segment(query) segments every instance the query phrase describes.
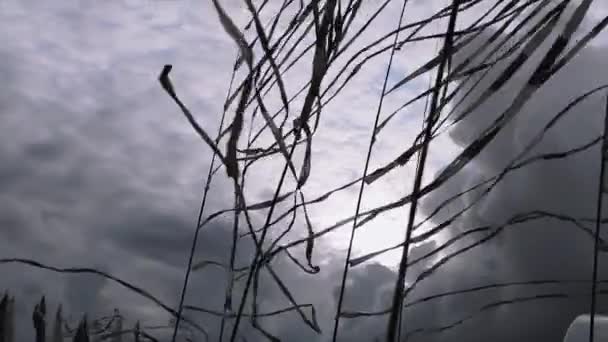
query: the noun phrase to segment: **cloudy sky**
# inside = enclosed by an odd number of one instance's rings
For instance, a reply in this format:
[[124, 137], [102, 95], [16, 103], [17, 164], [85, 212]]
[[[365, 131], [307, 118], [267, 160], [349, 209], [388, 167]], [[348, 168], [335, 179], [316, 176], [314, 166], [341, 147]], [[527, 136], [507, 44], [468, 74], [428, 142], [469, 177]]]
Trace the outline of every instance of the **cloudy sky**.
[[[171, 77], [182, 100], [208, 132], [216, 132], [238, 48], [223, 30], [211, 1], [173, 0], [66, 0], [59, 2], [35, 0], [1, 0], [0, 9], [1, 58], [0, 141], [0, 258], [30, 259], [61, 268], [90, 266], [143, 288], [171, 307], [177, 306], [211, 153], [156, 80], [164, 64], [174, 65]], [[421, 341], [560, 341], [572, 319], [588, 310], [587, 283], [564, 285], [519, 286], [495, 289], [425, 302], [404, 310], [405, 333], [427, 328], [415, 338]], [[589, 280], [591, 272], [591, 238], [571, 223], [546, 218], [508, 227], [495, 239], [443, 264], [432, 276], [420, 282], [407, 301], [447, 291], [500, 282], [538, 280]], [[518, 213], [540, 210], [581, 218], [594, 218], [599, 165], [599, 145], [565, 159], [542, 162], [511, 173], [478, 205], [433, 240], [417, 245], [411, 254], [422, 255], [459, 233], [483, 225], [498, 225]], [[423, 201], [421, 219], [445, 199], [501, 171], [557, 112], [579, 95], [608, 82], [608, 37], [603, 32], [529, 102], [515, 120], [472, 163]], [[361, 176], [388, 57], [383, 54], [369, 62], [337, 98], [326, 107], [313, 145], [312, 174], [303, 191], [309, 200]], [[60, 301], [75, 322], [86, 311], [91, 318], [109, 314], [116, 306], [130, 319], [149, 326], [166, 324], [171, 316], [149, 300], [99, 276], [62, 274], [17, 263], [1, 263], [0, 290], [8, 289], [17, 298], [18, 334], [30, 338], [30, 313], [38, 297], [46, 295], [52, 311]], [[312, 260], [322, 268], [318, 275], [305, 274], [281, 253], [273, 262], [274, 269], [301, 304], [313, 304], [323, 334], [315, 334], [295, 312], [259, 321], [266, 330], [286, 341], [326, 341], [330, 338], [350, 224], [318, 240]], [[500, 92], [452, 130], [436, 139], [429, 157], [425, 183], [508, 106], [550, 44], [545, 44]], [[390, 303], [399, 251], [394, 251], [350, 269], [346, 291], [345, 310], [382, 310]], [[589, 97], [549, 131], [533, 153], [559, 152], [581, 146], [602, 134], [604, 91]], [[370, 170], [387, 163], [408, 147], [421, 125], [424, 101], [419, 101], [386, 126], [375, 145]], [[403, 238], [407, 206], [388, 212], [357, 231], [353, 258], [391, 246]], [[208, 267], [193, 273], [185, 303], [221, 312], [227, 278], [222, 268]], [[228, 263], [232, 234], [232, 215], [223, 215], [210, 222], [201, 233], [195, 259]], [[414, 167], [403, 167], [365, 189], [362, 211], [390, 202], [410, 192]], [[311, 224], [319, 230], [354, 214], [358, 187], [351, 187], [319, 205], [309, 205]], [[271, 198], [283, 160], [274, 157], [249, 171], [246, 192], [249, 204]], [[393, 83], [425, 62], [437, 49], [435, 41], [412, 44], [398, 52], [388, 82]], [[370, 341], [384, 334], [386, 316], [371, 318], [342, 319], [340, 341]], [[233, 207], [233, 191], [222, 169], [212, 183], [205, 213]], [[401, 3], [393, 0], [358, 43], [361, 47], [396, 27]], [[271, 278], [264, 273], [259, 290], [259, 311], [266, 312], [290, 306]], [[428, 86], [427, 74], [385, 98], [383, 118]], [[419, 0], [408, 3], [404, 22], [420, 21], [449, 2]], [[442, 252], [417, 264], [408, 281], [443, 257], [483, 237], [473, 233]], [[294, 94], [308, 79], [310, 65], [304, 62], [285, 75], [288, 92]], [[573, 298], [549, 299], [484, 309], [488, 303], [537, 295], [569, 293]], [[608, 14], [608, 5], [596, 0], [578, 33], [583, 35]], [[185, 311], [217, 340], [220, 319], [208, 314]], [[247, 10], [238, 0], [226, 0], [221, 3], [241, 28], [247, 22]], [[428, 227], [439, 223], [471, 202], [476, 194], [469, 194], [438, 213]], [[254, 250], [249, 238], [243, 238], [236, 265], [245, 265]], [[460, 16], [462, 28], [489, 8], [487, 1]], [[247, 321], [242, 323], [241, 333], [249, 341], [265, 340]], [[362, 7], [361, 20], [370, 16], [381, 2], [371, 1]], [[306, 233], [300, 216], [291, 240]], [[465, 319], [462, 324], [438, 334], [432, 330]], [[252, 212], [254, 222], [262, 225], [265, 211]], [[278, 93], [267, 101], [272, 108], [280, 104]], [[422, 32], [444, 29], [445, 20]], [[270, 0], [266, 15], [281, 4]], [[600, 300], [599, 311], [608, 310], [608, 302]], [[499, 72], [491, 71], [488, 79], [493, 80]], [[273, 137], [264, 136], [262, 147]]]

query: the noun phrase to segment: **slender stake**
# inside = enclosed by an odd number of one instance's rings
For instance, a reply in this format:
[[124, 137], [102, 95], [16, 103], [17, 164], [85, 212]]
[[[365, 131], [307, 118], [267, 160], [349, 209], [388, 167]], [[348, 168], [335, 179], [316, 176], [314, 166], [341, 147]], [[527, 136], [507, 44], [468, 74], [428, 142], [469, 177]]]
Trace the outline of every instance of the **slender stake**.
[[332, 342], [336, 342], [338, 333], [341, 310], [343, 303], [346, 282], [349, 266], [349, 262], [352, 252], [353, 242], [362, 200], [365, 181], [369, 167], [373, 146], [376, 138], [376, 134], [385, 94], [392, 64], [395, 52], [395, 48], [398, 41], [400, 30], [403, 20], [405, 10], [408, 0], [404, 0], [399, 18], [397, 32], [395, 35], [386, 71], [381, 94], [377, 108], [374, 125], [368, 148], [363, 174], [361, 180], [353, 223], [350, 235], [348, 248], [344, 266], [336, 312], [332, 338]]
[[602, 217], [601, 217], [603, 201], [604, 189], [605, 186], [604, 181], [605, 165], [606, 161], [605, 158], [608, 147], [608, 140], [607, 136], [608, 128], [608, 95], [606, 101], [603, 144], [600, 152], [601, 154], [600, 175], [598, 193], [596, 213], [595, 242], [594, 240], [594, 253], [592, 277], [590, 320], [589, 342], [594, 342], [594, 327], [595, 323], [596, 301], [597, 282], [598, 272], [598, 265], [599, 243]]
[[420, 157], [414, 181], [413, 196], [409, 214], [405, 240], [398, 272], [389, 320], [387, 334], [386, 342], [395, 342], [400, 324], [403, 299], [404, 284], [407, 272], [409, 247], [418, 203], [418, 198], [421, 186], [424, 169], [433, 126], [437, 120], [438, 114], [438, 103], [444, 70], [451, 55], [452, 41], [458, 9], [461, 0], [453, 0], [452, 9], [448, 26], [448, 32], [444, 43], [443, 52], [444, 55], [438, 68], [430, 109], [424, 136], [423, 145], [420, 153]]
[[[203, 213], [205, 208], [208, 192], [210, 188], [210, 184], [213, 176], [213, 172], [216, 159], [216, 155], [215, 152], [212, 156], [209, 168], [198, 214], [197, 224], [193, 238], [190, 252], [186, 271], [181, 292], [179, 306], [177, 312], [176, 320], [172, 336], [172, 342], [176, 341], [177, 334], [183, 310], [183, 306], [192, 267], [193, 260], [197, 245], [198, 237], [200, 232]], [[226, 104], [231, 92], [236, 72], [236, 67], [233, 67], [229, 88], [227, 92], [225, 103]], [[226, 107], [224, 104], [224, 107], [218, 132], [217, 139], [221, 138], [221, 133], [223, 129], [226, 113]]]

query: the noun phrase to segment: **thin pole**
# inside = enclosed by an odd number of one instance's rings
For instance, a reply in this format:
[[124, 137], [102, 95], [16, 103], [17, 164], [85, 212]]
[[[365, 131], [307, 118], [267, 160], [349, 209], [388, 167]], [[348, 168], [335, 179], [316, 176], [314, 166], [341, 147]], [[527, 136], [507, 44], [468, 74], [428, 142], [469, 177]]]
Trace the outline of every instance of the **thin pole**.
[[355, 212], [355, 216], [350, 234], [349, 243], [343, 271], [339, 295], [334, 322], [334, 326], [332, 338], [332, 342], [336, 342], [338, 333], [341, 310], [343, 304], [346, 282], [349, 266], [349, 262], [352, 252], [353, 242], [362, 200], [364, 187], [372, 152], [373, 145], [375, 141], [377, 128], [389, 77], [392, 64], [395, 52], [395, 48], [398, 41], [400, 29], [402, 25], [405, 10], [408, 0], [404, 0], [402, 7], [398, 24], [398, 28], [393, 42], [384, 80], [380, 98], [377, 108], [374, 125], [368, 148], [364, 170], [358, 195], [357, 203]]
[[607, 131], [608, 133], [608, 95], [606, 101], [605, 110], [604, 131], [603, 142], [601, 150], [601, 158], [599, 186], [598, 193], [596, 213], [595, 242], [594, 240], [594, 253], [592, 277], [591, 302], [589, 341], [594, 342], [594, 329], [595, 323], [596, 299], [598, 269], [599, 243], [602, 217], [601, 217], [603, 202], [604, 189], [605, 185], [604, 182], [605, 164], [606, 162], [605, 157], [608, 146]]
[[453, 35], [458, 8], [461, 0], [453, 0], [452, 9], [448, 26], [448, 33], [445, 40], [442, 52], [444, 55], [438, 68], [429, 114], [423, 140], [423, 145], [421, 151], [414, 181], [412, 196], [413, 196], [409, 214], [405, 240], [398, 272], [388, 325], [386, 342], [395, 342], [400, 324], [403, 299], [404, 284], [407, 273], [408, 263], [408, 255], [410, 240], [418, 203], [418, 198], [421, 186], [430, 140], [432, 133], [432, 129], [437, 117], [438, 102], [440, 94], [440, 86], [442, 82], [442, 76], [451, 52]]
[[[202, 219], [211, 182], [213, 175], [214, 166], [216, 161], [216, 156], [215, 152], [212, 156], [209, 168], [199, 209], [197, 221], [190, 252], [181, 292], [175, 325], [174, 327], [171, 341], [175, 342], [183, 310], [183, 306], [191, 271], [193, 260], [197, 245], [198, 238], [201, 228]], [[231, 78], [224, 105], [217, 137], [219, 140], [224, 124], [227, 110], [226, 105], [230, 95], [235, 77], [236, 71], [236, 63], [232, 71]]]

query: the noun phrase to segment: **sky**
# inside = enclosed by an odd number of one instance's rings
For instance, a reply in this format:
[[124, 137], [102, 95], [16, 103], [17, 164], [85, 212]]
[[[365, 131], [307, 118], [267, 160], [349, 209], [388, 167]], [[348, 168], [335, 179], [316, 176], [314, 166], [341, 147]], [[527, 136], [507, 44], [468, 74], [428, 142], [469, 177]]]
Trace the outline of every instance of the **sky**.
[[[0, 25], [3, 86], [0, 103], [0, 259], [26, 258], [57, 267], [87, 267], [99, 269], [144, 288], [171, 307], [177, 306], [211, 151], [198, 137], [156, 80], [164, 64], [173, 64], [171, 77], [181, 98], [207, 132], [216, 132], [237, 49], [221, 26], [211, 1], [169, 0], [62, 1], [1, 0]], [[565, 285], [513, 286], [425, 302], [404, 310], [405, 332], [432, 329], [411, 339], [422, 341], [510, 341], [514, 340], [561, 341], [572, 319], [589, 310], [587, 297], [533, 301], [484, 309], [488, 303], [541, 294], [588, 292], [588, 283]], [[544, 218], [505, 228], [496, 239], [448, 261], [412, 291], [410, 301], [446, 291], [499, 282], [553, 279], [585, 280], [590, 278], [592, 238], [569, 222]], [[540, 210], [583, 218], [594, 218], [599, 165], [599, 145], [566, 159], [541, 162], [509, 174], [482, 202], [433, 240], [414, 246], [411, 257], [421, 256], [456, 235], [478, 225], [498, 225], [518, 213]], [[439, 203], [490, 175], [498, 173], [555, 114], [580, 94], [608, 82], [607, 37], [604, 32], [541, 90], [493, 143], [450, 181], [423, 199], [420, 217], [430, 214]], [[385, 53], [368, 64], [334, 101], [326, 106], [313, 147], [313, 172], [303, 191], [309, 199], [361, 175], [388, 57]], [[52, 312], [60, 302], [74, 323], [85, 311], [91, 318], [109, 314], [117, 306], [128, 319], [149, 326], [166, 324], [170, 316], [152, 302], [104, 278], [91, 275], [62, 274], [15, 263], [1, 263], [0, 288], [16, 296], [18, 336], [31, 337], [30, 313], [39, 296], [46, 295]], [[314, 304], [323, 334], [316, 334], [293, 312], [275, 319], [259, 319], [264, 328], [286, 341], [329, 341], [350, 226], [319, 239], [312, 260], [322, 268], [316, 276], [303, 273], [281, 254], [272, 265], [299, 302]], [[537, 52], [504, 89], [432, 145], [425, 182], [429, 181], [508, 105], [542, 55]], [[383, 310], [390, 302], [399, 252], [395, 251], [350, 269], [346, 291], [345, 310]], [[577, 147], [602, 134], [604, 93], [599, 92], [574, 109], [548, 133], [533, 153], [559, 152]], [[370, 170], [394, 159], [411, 142], [421, 125], [421, 100], [389, 124], [374, 146]], [[402, 239], [408, 207], [391, 211], [356, 232], [354, 258], [389, 246]], [[227, 275], [219, 268], [208, 267], [193, 273], [185, 303], [221, 311]], [[226, 214], [212, 221], [201, 233], [195, 259], [228, 262], [233, 218]], [[398, 199], [411, 190], [413, 167], [403, 167], [364, 190], [363, 210]], [[355, 213], [356, 187], [309, 208], [312, 225], [319, 230]], [[277, 157], [250, 171], [246, 193], [251, 204], [270, 198], [281, 162]], [[340, 341], [369, 341], [383, 336], [387, 317], [342, 319]], [[422, 64], [438, 48], [432, 41], [409, 46], [398, 53], [389, 78], [390, 85]], [[222, 169], [211, 185], [207, 214], [232, 206], [234, 193]], [[267, 274], [263, 275], [259, 291], [260, 311], [267, 312], [290, 305]], [[396, 27], [401, 3], [393, 1], [361, 41], [361, 46]], [[429, 85], [426, 75], [385, 98], [383, 117]], [[413, 267], [407, 282], [445, 256], [482, 236], [473, 234]], [[408, 3], [405, 23], [430, 15], [447, 1]], [[608, 13], [608, 6], [596, 0], [579, 32], [586, 32]], [[188, 317], [197, 320], [217, 341], [219, 318], [186, 310]], [[285, 77], [291, 94], [308, 78], [309, 66], [303, 63]], [[438, 213], [430, 227], [472, 202], [476, 193], [463, 197]], [[235, 0], [221, 2], [239, 26], [247, 22], [247, 10]], [[250, 242], [243, 240], [236, 263], [245, 264], [254, 251]], [[245, 321], [240, 332], [251, 342], [265, 339]], [[486, 4], [462, 16], [462, 25], [484, 11]], [[431, 330], [463, 320], [462, 324], [438, 334]], [[379, 2], [370, 0], [361, 17], [369, 16]], [[292, 239], [305, 233], [301, 217]], [[608, 301], [599, 299], [598, 311], [608, 310]], [[264, 210], [253, 214], [254, 222], [262, 223]], [[269, 98], [269, 106], [279, 106], [278, 95]], [[157, 332], [164, 339], [167, 331]]]

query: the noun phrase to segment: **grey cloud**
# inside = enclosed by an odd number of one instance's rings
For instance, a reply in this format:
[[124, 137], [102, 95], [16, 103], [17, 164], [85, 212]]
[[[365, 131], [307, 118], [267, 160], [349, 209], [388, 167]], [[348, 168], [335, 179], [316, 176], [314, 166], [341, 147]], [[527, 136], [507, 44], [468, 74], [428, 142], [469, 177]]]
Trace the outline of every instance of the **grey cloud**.
[[[95, 266], [146, 288], [171, 306], [176, 305], [189, 248], [204, 170], [209, 156], [155, 81], [159, 68], [172, 54], [169, 49], [180, 50], [177, 43], [151, 52], [138, 45], [127, 46], [117, 37], [128, 58], [107, 62], [115, 68], [102, 67], [106, 52], [92, 62], [71, 55], [69, 72], [48, 75], [36, 62], [45, 61], [55, 70], [62, 70], [61, 58], [29, 53], [23, 61], [18, 57], [25, 49], [6, 50], [0, 53], [7, 61], [0, 69], [0, 75], [11, 83], [8, 92], [0, 94], [0, 164], [0, 187], [1, 256], [29, 257], [53, 264], [71, 266]], [[536, 279], [545, 277], [588, 278], [590, 238], [559, 222], [548, 221], [542, 225], [523, 225], [503, 234], [500, 241], [476, 249], [455, 260], [424, 282], [412, 293], [411, 301], [434, 293], [499, 281]], [[486, 222], [499, 222], [519, 211], [534, 209], [554, 210], [575, 215], [592, 216], [597, 168], [597, 148], [567, 161], [544, 163], [509, 176], [479, 208], [459, 222], [453, 233]], [[142, 298], [98, 277], [61, 275], [16, 265], [2, 265], [0, 289], [11, 288], [17, 296], [20, 330], [26, 336], [30, 333], [29, 312], [40, 295], [47, 294], [53, 307], [60, 300], [73, 312], [108, 313], [117, 306], [131, 318], [154, 324], [167, 322], [168, 316]], [[519, 120], [470, 166], [424, 203], [427, 212], [440, 201], [489, 172], [497, 172], [530, 134], [573, 96], [606, 80], [602, 47], [587, 50], [524, 110]], [[486, 312], [450, 331], [419, 338], [431, 341], [466, 341], [559, 340], [572, 317], [586, 310], [587, 300], [533, 302]], [[293, 313], [273, 319], [259, 319], [263, 326], [286, 341], [327, 341], [331, 332], [342, 259], [337, 257], [329, 260], [319, 275], [310, 276], [296, 270], [290, 260], [278, 258], [273, 265], [300, 303], [314, 303], [324, 332], [323, 336], [314, 335]], [[549, 286], [508, 290], [495, 290], [432, 301], [405, 310], [404, 333], [457, 321], [492, 301], [544, 291], [564, 291], [563, 287]], [[373, 263], [352, 269], [346, 291], [346, 310], [379, 310], [389, 305], [395, 276], [393, 270]], [[580, 113], [549, 136], [541, 150], [559, 150], [581, 143], [591, 133], [600, 134], [599, 97], [579, 108]], [[224, 85], [219, 70], [176, 69], [185, 98], [201, 113], [212, 113], [213, 106], [206, 102], [221, 92], [214, 85]], [[211, 267], [193, 274], [186, 303], [221, 311], [227, 277], [220, 268]], [[210, 259], [227, 263], [231, 234], [229, 220], [220, 220], [203, 230], [196, 260]], [[514, 85], [459, 126], [453, 135], [455, 141], [465, 143], [490, 121], [497, 108], [503, 108], [522, 77], [517, 75]], [[370, 341], [383, 335], [387, 317], [342, 320], [342, 340]], [[266, 273], [260, 288], [260, 312], [290, 305]], [[211, 206], [212, 210], [230, 202], [230, 187], [215, 186]], [[208, 315], [190, 313], [216, 336], [219, 320]], [[238, 264], [245, 264], [253, 250], [250, 242], [243, 243]], [[264, 340], [244, 321], [242, 331], [252, 341]], [[199, 57], [216, 61], [212, 55], [184, 52], [193, 67]], [[434, 242], [415, 247], [411, 254], [421, 255], [436, 247]], [[412, 269], [409, 280], [438, 259], [434, 258]], [[188, 82], [202, 75], [209, 80], [204, 90]], [[92, 42], [97, 52], [111, 40], [106, 36]], [[103, 27], [118, 33], [119, 21]], [[38, 99], [40, 87], [49, 93]], [[205, 100], [195, 101], [202, 91]]]
[[[536, 210], [543, 210], [575, 217], [593, 218], [595, 214], [599, 165], [599, 145], [564, 160], [542, 162], [510, 174], [482, 201], [452, 227], [445, 238], [476, 226], [501, 223], [518, 213]], [[500, 280], [569, 279], [591, 279], [592, 239], [571, 224], [549, 219], [544, 219], [507, 228], [496, 240], [461, 258], [470, 261], [473, 269], [485, 262], [487, 266], [460, 276], [458, 281], [452, 282], [452, 287], [456, 288], [468, 277], [480, 279], [489, 276]], [[424, 200], [424, 212], [429, 213], [443, 200], [490, 176], [499, 173], [549, 120], [577, 96], [602, 84], [608, 83], [605, 58], [606, 47], [588, 47], [538, 92], [509, 127], [466, 168], [441, 189]], [[479, 340], [507, 341], [519, 339], [548, 341], [561, 340], [568, 325], [578, 314], [589, 311], [589, 298], [581, 298], [574, 300], [547, 300], [500, 309], [499, 313], [483, 318], [488, 324], [475, 321], [480, 330], [476, 332]], [[570, 115], [547, 134], [544, 140], [530, 155], [565, 151], [581, 145], [602, 134], [604, 97], [600, 92], [572, 110]], [[526, 82], [531, 70], [537, 65], [549, 46], [545, 44], [517, 74], [508, 86], [483, 105], [454, 129], [451, 136], [459, 144], [466, 145], [507, 107], [515, 94]], [[520, 287], [484, 296], [487, 301], [546, 292], [589, 292], [590, 285], [531, 288]], [[479, 193], [467, 195], [437, 216], [436, 222], [440, 222], [470, 203]], [[462, 328], [449, 334], [454, 338], [473, 340]], [[485, 85], [497, 77], [497, 71], [490, 73]], [[603, 298], [599, 303], [599, 311], [605, 310], [607, 302]], [[472, 102], [465, 100], [462, 109]], [[475, 91], [471, 98], [476, 98], [480, 93]], [[479, 89], [484, 89], [483, 81]]]

